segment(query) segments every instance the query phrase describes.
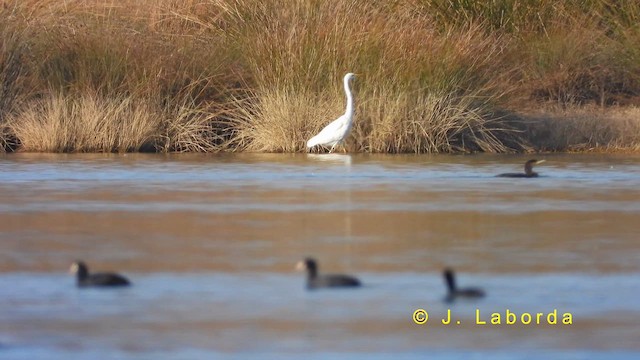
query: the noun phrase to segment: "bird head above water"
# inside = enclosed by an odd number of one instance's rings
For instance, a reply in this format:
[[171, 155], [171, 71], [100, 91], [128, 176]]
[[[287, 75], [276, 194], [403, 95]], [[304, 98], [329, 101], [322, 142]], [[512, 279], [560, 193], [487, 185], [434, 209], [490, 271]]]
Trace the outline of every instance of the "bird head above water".
[[316, 260], [310, 257], [307, 257], [296, 264], [296, 270], [301, 271], [307, 271], [307, 284], [306, 282], [307, 289], [332, 288], [348, 288], [359, 287], [361, 284], [359, 280], [353, 276], [342, 274], [327, 274], [319, 275], [318, 266]]
[[75, 274], [80, 278], [86, 278], [88, 274], [88, 269], [86, 265], [83, 261], [78, 260], [74, 262], [73, 262], [69, 269], [69, 273], [71, 274]]
[[537, 173], [533, 172], [533, 166], [536, 165], [540, 164], [546, 161], [546, 160], [542, 159], [544, 160], [531, 159], [526, 162], [524, 166], [525, 174], [525, 175], [530, 176], [534, 176], [532, 175]]
[[453, 302], [456, 298], [476, 299], [481, 298], [485, 296], [485, 292], [481, 289], [472, 287], [464, 288], [458, 288], [456, 283], [455, 274], [453, 270], [449, 268], [444, 268], [443, 274], [447, 288], [447, 295], [445, 301], [449, 302]]
[[313, 278], [317, 277], [317, 269], [318, 269], [316, 261], [312, 258], [308, 257], [296, 263], [296, 270], [299, 271], [307, 271], [308, 275], [309, 278]]
[[77, 287], [103, 287], [126, 286], [130, 285], [129, 280], [123, 276], [116, 273], [98, 273], [90, 274], [88, 267], [83, 261], [77, 260], [70, 267], [69, 272], [76, 275]]
[[533, 166], [545, 162], [545, 160], [532, 159], [525, 162], [524, 168], [525, 172], [523, 173], [504, 173], [496, 175], [497, 177], [514, 178], [529, 178], [538, 177], [537, 173], [533, 171]]

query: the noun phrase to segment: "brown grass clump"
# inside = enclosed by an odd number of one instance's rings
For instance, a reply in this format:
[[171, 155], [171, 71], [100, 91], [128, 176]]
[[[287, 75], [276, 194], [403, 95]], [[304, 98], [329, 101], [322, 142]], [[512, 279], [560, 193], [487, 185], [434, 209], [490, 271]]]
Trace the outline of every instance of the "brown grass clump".
[[58, 95], [53, 95], [40, 101], [35, 101], [21, 112], [7, 119], [7, 126], [20, 140], [21, 148], [26, 151], [49, 152], [81, 152], [85, 151], [98, 152], [119, 152], [152, 150], [155, 146], [159, 123], [154, 118], [154, 114], [146, 104], [137, 103], [134, 98], [106, 98], [88, 95], [78, 98], [71, 98]]
[[235, 125], [240, 117], [239, 113], [244, 110], [240, 107], [241, 99], [231, 100], [226, 104], [215, 104], [207, 109], [202, 109], [192, 103], [189, 97], [184, 97], [182, 102], [176, 102], [164, 111], [163, 116], [161, 138], [156, 145], [156, 150], [164, 152], [208, 152], [233, 151], [241, 147]]
[[[518, 141], [517, 134], [503, 119], [496, 115], [486, 113], [488, 106], [479, 98], [467, 96], [425, 94], [413, 95], [388, 93], [381, 96], [381, 101], [371, 102], [365, 105], [377, 108], [366, 108], [366, 112], [376, 116], [376, 120], [364, 124], [360, 123], [356, 128], [356, 133], [368, 133], [365, 142], [358, 144], [360, 151], [396, 153], [448, 153], [473, 151], [494, 152], [507, 152], [511, 150], [505, 140]], [[387, 98], [396, 96], [394, 100]]]
[[284, 90], [266, 89], [253, 99], [245, 103], [246, 107], [236, 124], [238, 130], [237, 137], [244, 150], [256, 152], [295, 152], [304, 149], [306, 140], [319, 130], [318, 125], [314, 126], [311, 124], [319, 124], [329, 119], [337, 118], [340, 114], [342, 104], [336, 99], [331, 100], [319, 97], [316, 93], [288, 91]]

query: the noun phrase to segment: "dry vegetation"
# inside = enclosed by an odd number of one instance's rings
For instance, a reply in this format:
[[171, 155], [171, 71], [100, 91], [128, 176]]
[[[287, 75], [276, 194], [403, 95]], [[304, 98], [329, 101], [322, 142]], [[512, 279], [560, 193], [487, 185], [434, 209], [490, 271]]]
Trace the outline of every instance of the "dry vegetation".
[[305, 141], [345, 109], [340, 79], [348, 70], [360, 74], [355, 82], [356, 118], [348, 146], [352, 152], [488, 152], [640, 149], [640, 4], [634, 0], [570, 0], [562, 2], [539, 0], [422, 0], [398, 1], [338, 0], [249, 1], [245, 0], [138, 0], [108, 1], [0, 0], [0, 149], [7, 151], [84, 152], [171, 151], [254, 151], [287, 152], [303, 151]]

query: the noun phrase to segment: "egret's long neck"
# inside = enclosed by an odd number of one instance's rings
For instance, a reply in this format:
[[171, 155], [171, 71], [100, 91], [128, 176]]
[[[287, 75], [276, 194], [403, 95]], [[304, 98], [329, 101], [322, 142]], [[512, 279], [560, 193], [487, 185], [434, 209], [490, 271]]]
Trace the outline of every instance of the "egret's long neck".
[[353, 98], [349, 85], [349, 79], [345, 77], [344, 82], [344, 88], [347, 99], [347, 103], [346, 108], [345, 115], [352, 115], [353, 113], [353, 106], [354, 106], [353, 102]]

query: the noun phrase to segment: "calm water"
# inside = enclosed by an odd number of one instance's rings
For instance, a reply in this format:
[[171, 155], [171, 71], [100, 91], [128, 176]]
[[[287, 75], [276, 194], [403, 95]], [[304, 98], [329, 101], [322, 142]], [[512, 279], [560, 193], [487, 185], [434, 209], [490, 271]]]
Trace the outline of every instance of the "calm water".
[[[622, 359], [640, 357], [640, 156], [623, 155], [546, 155], [547, 162], [537, 167], [540, 179], [496, 179], [496, 173], [520, 171], [527, 156], [206, 155], [49, 155], [13, 154], [0, 156], [0, 359], [296, 359], [301, 357], [315, 359], [513, 358]], [[321, 271], [350, 273], [359, 277], [365, 285], [358, 290], [305, 291], [303, 274], [292, 271], [296, 262], [308, 254], [318, 258]], [[75, 259], [84, 259], [93, 270], [118, 270], [135, 284], [127, 289], [77, 289], [67, 270]], [[488, 296], [478, 301], [442, 302], [446, 291], [440, 274], [445, 265], [457, 269], [459, 284], [483, 287]], [[542, 324], [521, 324], [520, 314], [542, 312]], [[422, 326], [411, 320], [415, 309], [426, 309], [430, 319]], [[516, 325], [505, 324], [506, 309], [518, 315]], [[558, 325], [547, 324], [547, 314], [557, 310]], [[491, 313], [501, 313], [502, 325], [490, 325]], [[571, 313], [573, 325], [561, 325], [564, 313]], [[454, 325], [440, 324], [451, 309]], [[488, 325], [476, 325], [477, 317]]]

